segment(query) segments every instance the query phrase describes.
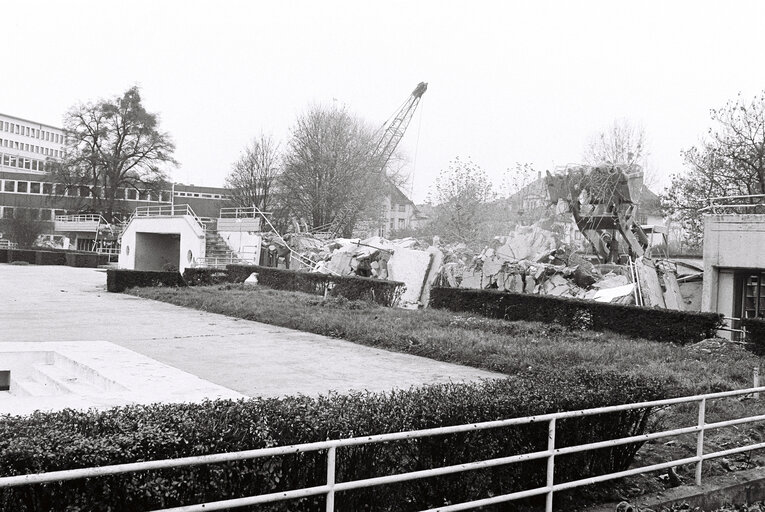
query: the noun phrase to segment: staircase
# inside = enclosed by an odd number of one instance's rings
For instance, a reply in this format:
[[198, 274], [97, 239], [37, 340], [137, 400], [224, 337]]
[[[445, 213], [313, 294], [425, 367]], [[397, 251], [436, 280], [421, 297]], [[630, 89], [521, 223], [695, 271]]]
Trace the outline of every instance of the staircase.
[[237, 258], [233, 251], [231, 251], [224, 239], [215, 231], [208, 230], [205, 236], [206, 258], [213, 258], [226, 259]]

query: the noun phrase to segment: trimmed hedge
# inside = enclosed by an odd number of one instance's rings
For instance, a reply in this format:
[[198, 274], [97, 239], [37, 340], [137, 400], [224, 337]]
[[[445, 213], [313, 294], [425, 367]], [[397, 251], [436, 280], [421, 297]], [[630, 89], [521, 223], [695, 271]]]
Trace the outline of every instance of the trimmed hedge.
[[44, 250], [30, 249], [0, 249], [0, 263], [10, 263], [14, 261], [24, 261], [31, 264], [44, 265], [66, 265], [76, 267], [96, 268], [101, 265], [105, 265], [109, 263], [109, 256], [106, 254], [100, 254], [93, 252], [80, 252], [64, 250], [48, 249]]
[[[303, 397], [124, 407], [103, 412], [66, 410], [58, 413], [36, 413], [27, 417], [0, 417], [0, 472], [3, 476], [270, 447], [493, 420], [663, 398], [667, 396], [662, 382], [613, 373], [573, 371], [529, 373], [499, 380], [470, 384], [447, 384], [381, 394], [331, 395], [317, 398]], [[151, 510], [326, 484], [326, 452], [308, 452], [287, 456], [136, 473], [0, 490], [0, 508], [20, 512], [43, 510], [120, 511]], [[544, 450], [547, 446], [547, 423], [542, 423], [337, 449], [337, 481], [348, 481]], [[340, 512], [375, 511], [414, 511], [542, 486], [546, 475], [546, 459], [336, 494], [336, 509]], [[647, 409], [559, 420], [556, 446], [561, 447], [644, 433], [651, 410]], [[563, 482], [627, 468], [642, 442], [556, 458], [556, 482]], [[262, 506], [261, 511], [324, 511], [324, 496]]]
[[253, 265], [228, 265], [227, 269], [232, 282], [241, 283], [254, 272], [258, 274], [258, 283], [271, 288], [290, 291], [299, 291], [319, 295], [341, 296], [351, 300], [365, 300], [375, 302], [384, 306], [392, 306], [397, 303], [404, 286], [401, 282], [354, 276], [337, 276]]
[[746, 341], [752, 344], [753, 350], [756, 353], [761, 355], [765, 353], [765, 319], [761, 318], [744, 318], [742, 321], [742, 325], [746, 332]]
[[232, 282], [228, 271], [224, 269], [205, 267], [189, 267], [184, 270], [183, 277], [186, 282], [189, 286], [201, 286], [219, 284]]
[[9, 249], [8, 256], [8, 263], [16, 261], [21, 261], [26, 262], [30, 264], [35, 264], [36, 258], [34, 250], [20, 249]]
[[187, 285], [180, 273], [176, 272], [152, 271], [145, 271], [114, 269], [107, 269], [107, 290], [110, 292], [121, 292], [128, 288], [137, 287], [154, 287], [159, 286], [182, 287]]
[[65, 253], [56, 251], [36, 251], [35, 258], [35, 265], [66, 265], [67, 263], [66, 257]]
[[66, 258], [66, 265], [74, 267], [79, 267], [96, 268], [100, 265], [105, 265], [109, 263], [109, 256], [105, 254], [101, 254], [90, 252], [65, 252]]
[[716, 329], [722, 325], [722, 315], [714, 313], [702, 313], [604, 303], [579, 299], [507, 292], [439, 287], [431, 290], [430, 303], [431, 307], [442, 308], [457, 312], [470, 312], [489, 317], [511, 320], [523, 320], [543, 322], [555, 322], [574, 329], [608, 330], [628, 335], [652, 340], [672, 342], [683, 344], [696, 342], [715, 336]]

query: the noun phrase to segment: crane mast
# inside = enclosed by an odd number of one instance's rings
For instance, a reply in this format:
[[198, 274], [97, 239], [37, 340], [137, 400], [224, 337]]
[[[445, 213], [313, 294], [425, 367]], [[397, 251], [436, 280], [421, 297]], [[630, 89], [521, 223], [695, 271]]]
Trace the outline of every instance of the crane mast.
[[[372, 177], [384, 172], [385, 168], [393, 153], [403, 137], [421, 99], [427, 88], [427, 83], [421, 81], [400, 108], [385, 125], [381, 128], [382, 132], [370, 158], [376, 163], [373, 169], [368, 173], [367, 177]], [[359, 210], [364, 197], [359, 189], [341, 211], [337, 214], [327, 230], [334, 238]]]

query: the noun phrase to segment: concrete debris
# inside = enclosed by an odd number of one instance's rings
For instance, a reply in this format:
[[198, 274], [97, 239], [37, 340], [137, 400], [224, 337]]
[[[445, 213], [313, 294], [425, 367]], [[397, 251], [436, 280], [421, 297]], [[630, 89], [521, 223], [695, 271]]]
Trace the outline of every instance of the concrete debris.
[[428, 304], [431, 286], [441, 286], [478, 289], [495, 289], [516, 293], [541, 294], [607, 302], [684, 309], [691, 303], [677, 278], [677, 265], [674, 261], [638, 258], [634, 263], [639, 283], [635, 283], [630, 266], [613, 264], [596, 264], [573, 248], [561, 243], [558, 234], [545, 228], [545, 224], [539, 223], [531, 226], [519, 226], [507, 235], [495, 237], [484, 249], [476, 254], [464, 244], [441, 244], [437, 236], [430, 245], [413, 238], [388, 240], [378, 236], [365, 239], [345, 239], [322, 240], [305, 233], [287, 235], [284, 239], [263, 235], [263, 251], [274, 255], [268, 264], [303, 270], [345, 276], [351, 275], [401, 281], [406, 285], [400, 303], [401, 307], [423, 307]]

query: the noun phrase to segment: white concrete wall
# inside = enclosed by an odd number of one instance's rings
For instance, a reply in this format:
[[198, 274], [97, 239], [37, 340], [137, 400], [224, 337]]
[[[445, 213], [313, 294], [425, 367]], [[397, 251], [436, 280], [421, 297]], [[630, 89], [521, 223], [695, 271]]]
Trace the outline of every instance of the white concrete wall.
[[191, 216], [179, 216], [175, 217], [134, 217], [123, 233], [121, 240], [121, 250], [118, 263], [120, 269], [144, 270], [136, 267], [136, 233], [176, 234], [180, 236], [179, 247], [179, 257], [177, 265], [181, 273], [197, 258], [205, 256], [205, 241], [204, 232]]
[[254, 264], [259, 264], [259, 260], [262, 238], [259, 234], [247, 231], [218, 231], [218, 233], [228, 246], [230, 250], [234, 252], [237, 257], [254, 262]]
[[722, 313], [726, 316], [733, 316], [735, 300], [739, 300], [734, 295], [735, 277], [734, 270], [758, 270], [765, 269], [765, 214], [738, 215], [733, 213], [723, 215], [705, 215], [704, 220], [704, 235], [703, 252], [704, 276], [702, 298], [702, 311]]

